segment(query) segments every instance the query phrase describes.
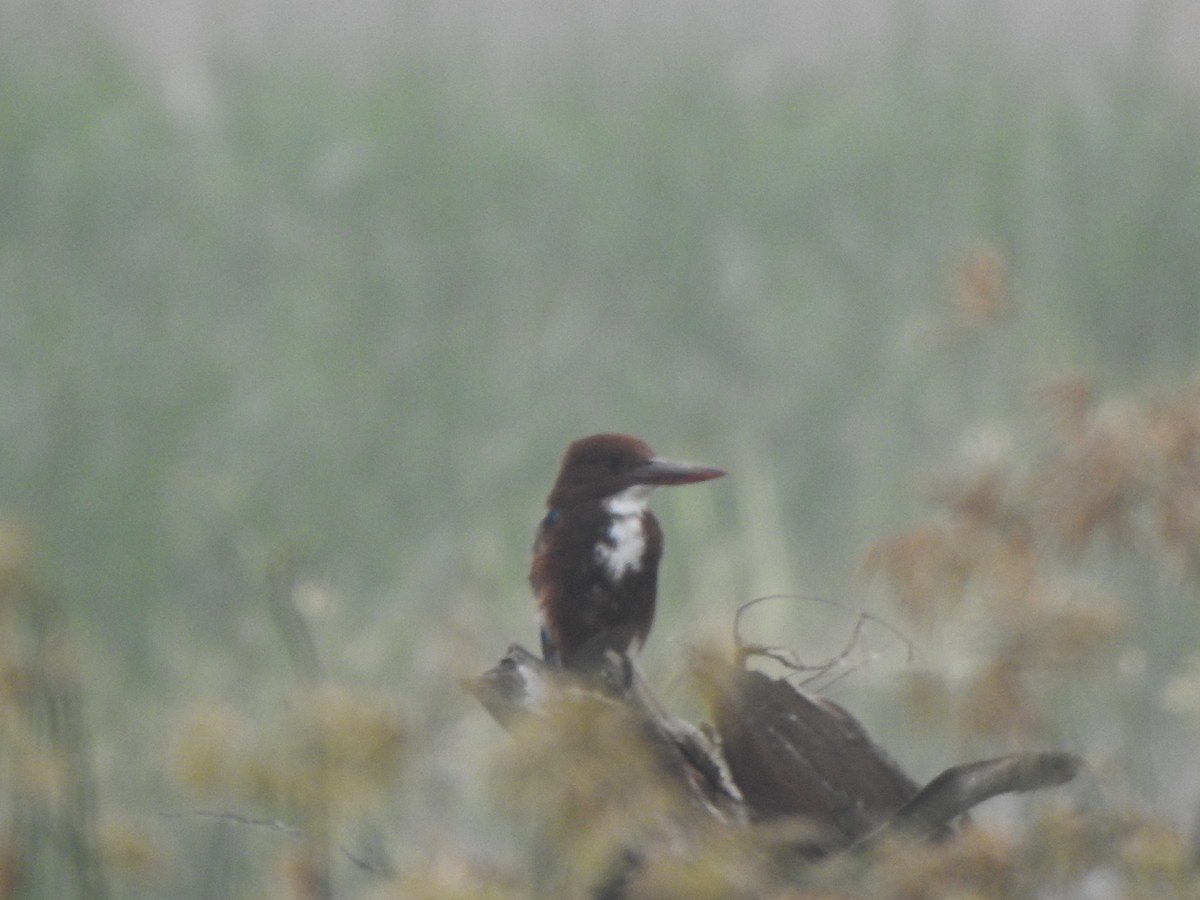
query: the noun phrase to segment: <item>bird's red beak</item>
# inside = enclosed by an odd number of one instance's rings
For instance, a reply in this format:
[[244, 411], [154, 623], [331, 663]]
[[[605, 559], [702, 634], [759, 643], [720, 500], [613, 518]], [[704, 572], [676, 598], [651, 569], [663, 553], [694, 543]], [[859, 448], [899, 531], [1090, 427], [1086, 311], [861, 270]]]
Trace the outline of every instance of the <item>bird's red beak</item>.
[[710, 480], [723, 476], [727, 473], [722, 469], [655, 457], [635, 468], [629, 473], [634, 482], [662, 486], [688, 484]]

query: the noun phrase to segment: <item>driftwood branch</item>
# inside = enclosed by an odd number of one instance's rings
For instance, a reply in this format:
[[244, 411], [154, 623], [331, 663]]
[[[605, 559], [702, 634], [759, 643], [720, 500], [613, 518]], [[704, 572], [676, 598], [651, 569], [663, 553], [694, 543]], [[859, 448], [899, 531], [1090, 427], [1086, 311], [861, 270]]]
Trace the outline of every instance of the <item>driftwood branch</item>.
[[798, 690], [790, 682], [723, 661], [707, 659], [695, 670], [713, 708], [715, 735], [666, 713], [626, 657], [614, 653], [586, 678], [549, 665], [519, 645], [512, 645], [494, 668], [462, 683], [506, 729], [525, 717], [542, 715], [563, 696], [590, 696], [608, 704], [621, 704], [638, 717], [645, 735], [698, 805], [727, 825], [788, 818], [804, 822], [811, 837], [800, 850], [813, 857], [867, 845], [888, 833], [903, 833], [922, 838], [942, 838], [952, 831], [954, 822], [978, 804], [997, 795], [1053, 787], [1073, 779], [1083, 764], [1078, 757], [1064, 753], [1018, 754], [950, 768], [920, 788], [850, 713], [828, 699]]
[[859, 843], [872, 841], [886, 833], [900, 831], [922, 837], [931, 835], [982, 802], [1003, 794], [1033, 791], [1065, 784], [1074, 778], [1082, 766], [1081, 758], [1067, 753], [1044, 752], [1013, 755], [957, 766], [944, 771], [927, 784], [882, 827]]
[[508, 730], [524, 717], [544, 715], [553, 704], [566, 698], [585, 697], [606, 704], [618, 704], [634, 713], [650, 746], [670, 774], [685, 786], [688, 797], [720, 821], [729, 824], [746, 822], [746, 807], [718, 748], [697, 726], [668, 714], [625, 656], [611, 651], [586, 678], [550, 665], [521, 646], [514, 643], [496, 665], [478, 677], [460, 682]]

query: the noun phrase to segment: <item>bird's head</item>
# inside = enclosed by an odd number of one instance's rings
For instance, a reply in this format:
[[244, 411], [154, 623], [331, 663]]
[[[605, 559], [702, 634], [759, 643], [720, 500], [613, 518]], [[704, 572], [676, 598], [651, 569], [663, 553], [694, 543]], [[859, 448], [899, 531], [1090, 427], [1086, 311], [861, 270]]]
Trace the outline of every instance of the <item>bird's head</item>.
[[653, 489], [660, 486], [688, 484], [717, 478], [727, 474], [721, 469], [657, 457], [645, 442], [630, 435], [608, 433], [589, 436], [573, 442], [567, 449], [556, 481], [547, 501], [550, 507], [559, 508], [577, 503], [608, 499], [630, 491], [633, 499], [644, 501]]

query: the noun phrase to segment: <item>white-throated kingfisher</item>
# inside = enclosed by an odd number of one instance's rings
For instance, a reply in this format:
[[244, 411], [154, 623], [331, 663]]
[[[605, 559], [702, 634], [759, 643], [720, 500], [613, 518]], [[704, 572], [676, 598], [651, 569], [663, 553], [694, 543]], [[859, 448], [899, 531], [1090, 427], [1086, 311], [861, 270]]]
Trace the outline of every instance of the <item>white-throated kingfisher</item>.
[[567, 450], [536, 534], [530, 580], [538, 602], [544, 660], [566, 668], [592, 668], [608, 649], [625, 654], [632, 642], [640, 648], [650, 631], [655, 611], [658, 569], [663, 550], [662, 528], [647, 506], [652, 491], [659, 486], [690, 484], [720, 477], [726, 473], [721, 469], [658, 458], [644, 441], [625, 434], [598, 434], [575, 441]]

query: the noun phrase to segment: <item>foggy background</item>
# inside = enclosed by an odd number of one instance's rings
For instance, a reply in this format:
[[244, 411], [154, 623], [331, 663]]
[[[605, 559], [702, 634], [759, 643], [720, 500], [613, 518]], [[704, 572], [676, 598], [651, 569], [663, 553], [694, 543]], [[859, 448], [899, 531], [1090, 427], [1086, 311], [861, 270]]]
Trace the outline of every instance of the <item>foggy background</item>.
[[[755, 639], [794, 646], [812, 659], [838, 653], [859, 610], [903, 620], [863, 567], [873, 546], [933, 514], [932, 487], [984, 460], [1010, 457], [1035, 466], [1041, 446], [1026, 428], [1045, 386], [1080, 377], [1095, 389], [1101, 411], [1171, 401], [1192, 409], [1200, 327], [1200, 8], [1187, 2], [1076, 2], [542, 3], [2, 2], [0, 17], [0, 494], [5, 566], [32, 569], [63, 606], [91, 733], [101, 822], [117, 823], [154, 862], [128, 865], [128, 896], [193, 883], [204, 825], [156, 821], [157, 813], [197, 807], [253, 812], [179, 761], [218, 716], [237, 718], [243, 747], [255, 748], [296, 682], [266, 600], [284, 571], [331, 683], [394, 707], [405, 733], [404, 766], [371, 813], [400, 863], [430, 857], [509, 865], [516, 851], [488, 798], [488, 761], [502, 733], [455, 681], [491, 666], [511, 641], [537, 645], [525, 570], [531, 534], [566, 443], [596, 430], [632, 431], [663, 454], [725, 467], [730, 478], [655, 497], [668, 541], [655, 632], [640, 661], [669, 704], [702, 718], [681, 674], [689, 645], [730, 641], [732, 615], [745, 600], [773, 592], [835, 600], [845, 612], [796, 600], [764, 605], [746, 621]], [[1010, 738], [913, 723], [892, 692], [894, 671], [937, 671], [953, 688], [980, 650], [907, 625], [919, 662], [897, 647], [838, 682], [835, 691], [922, 781], [953, 762], [1033, 744], [1094, 753], [1121, 772], [1116, 790], [1190, 829], [1200, 797], [1200, 771], [1190, 753], [1200, 710], [1193, 688], [1197, 579], [1100, 551], [1053, 559], [1074, 601], [1093, 589], [1134, 623], [1086, 676], [1057, 672], [1038, 690], [1050, 708], [1076, 712]], [[988, 622], [970, 624], [986, 647]]]

